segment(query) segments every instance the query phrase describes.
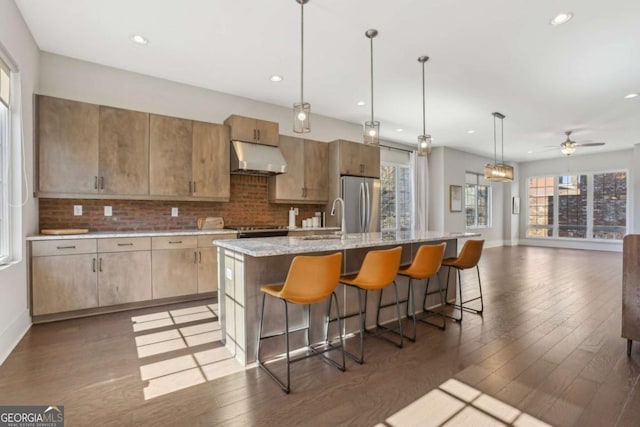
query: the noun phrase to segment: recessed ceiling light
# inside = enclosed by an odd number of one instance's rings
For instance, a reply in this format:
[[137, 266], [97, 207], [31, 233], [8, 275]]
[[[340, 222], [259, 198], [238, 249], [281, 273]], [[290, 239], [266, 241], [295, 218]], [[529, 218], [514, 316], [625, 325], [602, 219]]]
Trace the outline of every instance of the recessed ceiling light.
[[573, 13], [569, 12], [562, 12], [564, 13], [560, 13], [553, 18], [550, 22], [551, 25], [557, 26], [565, 23], [569, 21], [573, 17]]
[[367, 103], [364, 101], [358, 101], [357, 104], [359, 106], [363, 106]]
[[396, 130], [395, 128], [396, 132], [403, 132], [403, 129], [401, 128], [396, 128]]
[[468, 134], [472, 134], [475, 133], [475, 130], [468, 130], [467, 132]]
[[130, 36], [130, 40], [135, 43], [138, 44], [144, 45], [148, 44], [148, 39], [142, 36], [142, 35], [135, 34]]
[[270, 78], [271, 81], [274, 82], [279, 82], [283, 80], [283, 77], [279, 75], [272, 75]]
[[629, 99], [637, 97], [640, 95], [639, 93], [631, 93], [627, 94], [624, 98], [625, 99]]
[[533, 150], [529, 150], [528, 152], [527, 150], [527, 154], [532, 154], [533, 152]]

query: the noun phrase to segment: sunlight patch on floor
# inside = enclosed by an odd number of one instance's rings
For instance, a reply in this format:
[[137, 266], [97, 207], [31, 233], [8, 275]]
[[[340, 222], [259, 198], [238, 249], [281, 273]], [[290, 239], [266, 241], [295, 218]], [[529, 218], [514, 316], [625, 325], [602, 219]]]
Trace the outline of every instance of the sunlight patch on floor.
[[[180, 352], [207, 344], [214, 345], [221, 340], [221, 328], [216, 314], [217, 303], [182, 309], [165, 311], [131, 318], [134, 332], [144, 332], [159, 328], [176, 327], [172, 329], [142, 334], [134, 337], [139, 359], [165, 354], [169, 356], [172, 352]], [[142, 389], [146, 400], [161, 396], [245, 370], [244, 366], [240, 365], [226, 348], [221, 343], [219, 347], [199, 351], [140, 366], [141, 381], [148, 383]], [[186, 326], [179, 326], [191, 322], [201, 322]]]
[[450, 379], [437, 388], [431, 391], [391, 416], [376, 426], [444, 426], [448, 427], [467, 426], [505, 426], [528, 427], [544, 427], [549, 425], [509, 405], [455, 379]]

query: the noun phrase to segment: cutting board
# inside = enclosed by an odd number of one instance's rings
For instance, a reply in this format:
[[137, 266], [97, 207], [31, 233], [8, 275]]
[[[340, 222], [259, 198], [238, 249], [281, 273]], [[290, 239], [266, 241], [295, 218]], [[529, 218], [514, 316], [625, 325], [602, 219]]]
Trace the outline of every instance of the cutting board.
[[222, 217], [203, 217], [198, 219], [197, 226], [199, 230], [209, 230], [220, 229], [224, 228], [224, 222]]
[[88, 233], [89, 229], [76, 229], [70, 228], [68, 229], [43, 229], [41, 230], [41, 234], [46, 235], [64, 235], [79, 234], [83, 234]]

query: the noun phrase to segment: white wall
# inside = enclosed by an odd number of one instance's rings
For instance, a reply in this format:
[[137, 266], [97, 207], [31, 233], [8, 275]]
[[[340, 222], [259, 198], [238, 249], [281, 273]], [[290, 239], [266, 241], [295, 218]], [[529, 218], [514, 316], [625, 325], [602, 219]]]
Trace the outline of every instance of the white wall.
[[[291, 109], [219, 92], [95, 64], [49, 53], [43, 52], [40, 57], [40, 67], [39, 94], [98, 104], [215, 123], [221, 123], [232, 113], [276, 122], [280, 123], [280, 134], [299, 136], [292, 131], [292, 113]], [[312, 113], [312, 131], [305, 138], [328, 142], [335, 139], [362, 140], [362, 129], [361, 125], [317, 115]]]
[[[27, 277], [28, 265], [25, 244], [25, 236], [34, 233], [37, 228], [37, 203], [31, 196], [33, 189], [31, 180], [33, 176], [33, 94], [37, 89], [37, 82], [39, 51], [29, 31], [13, 1], [0, 1], [0, 47], [9, 58], [9, 62], [17, 67], [21, 77], [22, 93], [21, 97], [24, 138], [24, 159], [20, 150], [15, 150], [11, 160], [12, 172], [12, 180], [15, 187], [11, 196], [13, 203], [11, 213], [16, 220], [13, 224], [12, 234], [19, 258], [17, 262], [0, 270], [0, 362], [1, 364], [31, 325], [27, 301]], [[29, 182], [29, 187], [25, 189], [22, 172], [26, 172]], [[20, 201], [27, 196], [27, 203], [22, 207]], [[26, 165], [26, 171], [22, 170], [22, 164]]]
[[[445, 147], [437, 147], [433, 151], [429, 161], [430, 177], [429, 229], [448, 232], [461, 231], [466, 231], [464, 209], [460, 212], [449, 212], [449, 185], [456, 185], [465, 186], [465, 172], [483, 174], [484, 164], [491, 163], [491, 159]], [[491, 227], [470, 230], [481, 234], [485, 242], [485, 247], [500, 246], [504, 244], [510, 244], [512, 239], [510, 204], [512, 191], [510, 183], [492, 183], [492, 206]]]
[[[568, 157], [564, 156], [553, 159], [520, 163], [520, 193], [523, 197], [521, 201], [521, 212], [519, 224], [520, 244], [544, 246], [616, 251], [620, 251], [622, 247], [621, 243], [609, 242], [591, 242], [563, 239], [562, 241], [554, 240], [526, 238], [527, 217], [526, 212], [527, 207], [526, 190], [528, 178], [539, 176], [552, 176], [564, 174], [573, 174], [583, 172], [600, 172], [618, 170], [628, 170], [628, 197], [632, 198], [637, 206], [639, 196], [638, 191], [638, 175], [640, 175], [640, 148], [638, 144], [634, 149], [572, 156]], [[628, 229], [630, 233], [635, 228], [637, 233], [640, 221], [638, 217], [639, 211], [630, 203], [628, 207], [629, 211], [628, 218]]]

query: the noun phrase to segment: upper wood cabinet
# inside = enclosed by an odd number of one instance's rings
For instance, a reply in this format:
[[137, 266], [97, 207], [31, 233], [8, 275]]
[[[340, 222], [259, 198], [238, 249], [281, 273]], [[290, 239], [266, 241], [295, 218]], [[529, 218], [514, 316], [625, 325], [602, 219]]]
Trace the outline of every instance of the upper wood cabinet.
[[192, 189], [192, 130], [193, 122], [190, 120], [150, 114], [150, 162], [149, 171], [150, 195], [181, 196], [190, 196]]
[[287, 163], [287, 173], [269, 177], [269, 201], [275, 203], [325, 203], [328, 199], [328, 158], [329, 146], [325, 143], [282, 135], [280, 135], [280, 149]]
[[223, 123], [230, 127], [230, 140], [234, 140], [260, 144], [266, 145], [279, 146], [279, 124], [275, 122], [271, 122], [257, 119], [234, 115], [230, 115]]
[[[80, 198], [186, 200], [228, 201], [230, 196], [229, 163], [229, 130], [227, 126], [164, 116], [38, 95], [38, 195], [47, 197]], [[255, 134], [270, 135], [269, 131], [262, 131]]]
[[331, 161], [339, 166], [339, 175], [361, 176], [365, 177], [380, 178], [380, 152], [378, 146], [372, 146], [345, 140], [336, 140], [331, 143], [330, 153]]
[[116, 195], [149, 195], [149, 114], [140, 112], [109, 107], [100, 106], [99, 164], [99, 188], [101, 193]]
[[192, 196], [198, 198], [208, 198], [218, 200], [230, 200], [230, 164], [229, 159], [230, 155], [229, 130], [228, 126], [201, 122], [193, 122], [192, 172]]
[[39, 192], [48, 193], [68, 193], [97, 194], [99, 190], [98, 166], [99, 150], [99, 107], [96, 105], [44, 96], [39, 96], [37, 100], [38, 118], [38, 149], [39, 179], [38, 186]]

